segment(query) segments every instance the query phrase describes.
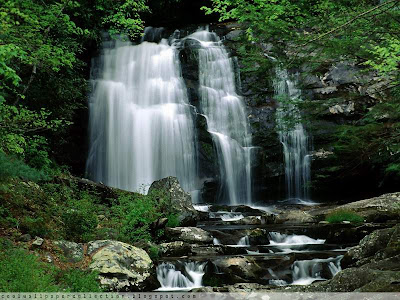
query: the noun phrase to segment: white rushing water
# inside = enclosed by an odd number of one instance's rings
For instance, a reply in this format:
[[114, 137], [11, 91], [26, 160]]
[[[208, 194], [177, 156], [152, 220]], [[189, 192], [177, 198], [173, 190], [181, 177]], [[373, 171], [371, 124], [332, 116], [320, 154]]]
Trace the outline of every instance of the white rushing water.
[[177, 51], [163, 40], [158, 44], [147, 41], [135, 46], [128, 42], [105, 42], [99, 62], [92, 69], [92, 92], [89, 103], [90, 119], [90, 145], [87, 163], [87, 175], [93, 180], [117, 188], [145, 193], [152, 182], [168, 176], [176, 176], [186, 191], [194, 190], [196, 179], [196, 157], [194, 137], [194, 127], [187, 95], [187, 91], [182, 79]]
[[220, 216], [222, 221], [230, 222], [231, 221], [237, 221], [242, 219], [245, 217], [241, 214], [235, 213], [227, 213], [225, 214], [224, 214]]
[[237, 246], [243, 246], [241, 247], [250, 246], [250, 241], [248, 236], [245, 236], [243, 237], [238, 241]]
[[287, 246], [294, 245], [315, 244], [324, 244], [326, 240], [322, 239], [313, 239], [307, 236], [303, 235], [290, 235], [282, 234], [278, 232], [270, 232], [269, 235], [269, 239], [270, 245], [278, 245]]
[[217, 35], [207, 30], [200, 30], [186, 37], [200, 42], [199, 57], [200, 108], [207, 119], [208, 131], [212, 134], [218, 155], [221, 186], [219, 196], [219, 201], [234, 205], [241, 203], [250, 203], [252, 194], [251, 181], [251, 138], [244, 101], [236, 92], [235, 75], [232, 61]]
[[[277, 125], [279, 130], [280, 141], [283, 146], [285, 167], [285, 176], [287, 197], [290, 199], [296, 199], [305, 200], [309, 199], [310, 167], [309, 142], [307, 134], [301, 122], [300, 110], [291, 102], [299, 101], [301, 92], [296, 86], [296, 82], [289, 77], [287, 70], [277, 69], [274, 84], [275, 93], [281, 102], [276, 114]], [[284, 101], [289, 103], [281, 103]]]
[[[343, 256], [337, 256], [339, 257], [324, 259], [319, 259], [307, 260], [295, 261], [292, 266], [292, 271], [293, 285], [307, 285], [317, 280], [323, 280], [332, 278], [337, 273], [341, 270], [340, 261]], [[329, 278], [326, 278], [322, 275], [324, 270], [329, 276]]]
[[221, 243], [217, 238], [213, 238], [213, 245], [221, 245]]
[[184, 263], [184, 275], [180, 270], [176, 270], [175, 264], [167, 263], [163, 263], [157, 266], [157, 278], [161, 286], [157, 291], [167, 291], [190, 290], [190, 289], [202, 287], [202, 279], [204, 274], [204, 270], [206, 263], [192, 262]]

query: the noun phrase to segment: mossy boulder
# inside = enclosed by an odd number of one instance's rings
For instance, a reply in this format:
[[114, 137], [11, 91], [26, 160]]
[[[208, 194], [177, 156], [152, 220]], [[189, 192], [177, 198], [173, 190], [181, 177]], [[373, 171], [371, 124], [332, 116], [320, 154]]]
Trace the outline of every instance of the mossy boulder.
[[100, 244], [105, 245], [92, 255], [92, 260], [89, 266], [90, 269], [99, 273], [99, 279], [102, 286], [109, 291], [137, 291], [150, 290], [156, 287], [156, 284], [153, 279], [154, 272], [153, 263], [148, 254], [143, 250], [128, 244], [117, 241], [107, 241], [110, 243], [97, 243]]

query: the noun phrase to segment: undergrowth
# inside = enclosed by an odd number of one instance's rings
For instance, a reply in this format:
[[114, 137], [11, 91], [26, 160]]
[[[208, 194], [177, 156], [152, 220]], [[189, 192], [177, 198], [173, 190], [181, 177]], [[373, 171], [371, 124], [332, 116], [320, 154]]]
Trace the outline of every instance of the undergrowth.
[[349, 221], [350, 223], [359, 224], [364, 222], [364, 218], [361, 216], [351, 211], [345, 210], [338, 210], [327, 215], [325, 220], [330, 223], [340, 223], [344, 221]]

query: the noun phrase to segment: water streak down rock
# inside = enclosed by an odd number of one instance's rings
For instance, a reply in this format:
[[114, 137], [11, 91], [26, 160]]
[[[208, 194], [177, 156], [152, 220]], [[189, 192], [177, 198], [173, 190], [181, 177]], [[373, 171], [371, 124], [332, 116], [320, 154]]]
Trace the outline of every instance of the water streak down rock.
[[95, 181], [117, 188], [145, 193], [152, 182], [168, 176], [177, 176], [186, 191], [195, 190], [193, 186], [196, 182], [196, 155], [194, 137], [194, 127], [191, 110], [192, 109], [188, 102], [187, 91], [182, 79], [177, 50], [168, 44], [164, 39], [158, 44], [146, 41], [136, 46], [128, 42], [116, 41], [104, 42], [102, 54], [99, 60], [93, 64], [91, 80], [93, 91], [89, 100], [89, 109], [90, 145], [87, 166], [88, 176]]

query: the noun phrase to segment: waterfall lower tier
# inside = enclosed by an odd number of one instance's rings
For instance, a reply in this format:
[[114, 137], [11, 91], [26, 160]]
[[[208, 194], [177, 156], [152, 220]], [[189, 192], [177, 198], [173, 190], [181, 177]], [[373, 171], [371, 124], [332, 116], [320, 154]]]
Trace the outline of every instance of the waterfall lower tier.
[[164, 263], [160, 264], [157, 268], [157, 278], [161, 286], [162, 287], [157, 290], [164, 291], [189, 290], [193, 288], [197, 288], [202, 287], [202, 279], [204, 274], [204, 270], [206, 263], [191, 262], [183, 263], [183, 270], [177, 270], [175, 265], [168, 263]]
[[270, 232], [269, 235], [270, 241], [270, 245], [281, 246], [299, 245], [310, 244], [324, 244], [326, 240], [322, 239], [313, 239], [307, 236], [303, 235], [289, 235], [283, 234], [276, 232]]
[[335, 258], [323, 259], [318, 259], [308, 260], [296, 261], [292, 266], [293, 285], [306, 285], [311, 283], [317, 280], [323, 280], [332, 278], [333, 276], [341, 270], [340, 261], [343, 256], [339, 256]]
[[307, 134], [301, 122], [301, 117], [300, 112], [296, 106], [296, 102], [300, 101], [300, 90], [296, 88], [296, 83], [290, 79], [287, 71], [278, 69], [276, 72], [276, 79], [274, 83], [275, 92], [281, 105], [277, 110], [276, 117], [280, 140], [283, 147], [285, 168], [286, 194], [289, 199], [305, 200], [309, 199], [310, 169], [309, 143]]
[[111, 42], [105, 42], [99, 62], [93, 64], [92, 73], [92, 92], [89, 103], [90, 119], [90, 146], [87, 164], [87, 174], [92, 179], [110, 186], [132, 191], [146, 192], [152, 182], [168, 176], [176, 176], [186, 191], [194, 190], [196, 179], [196, 155], [193, 120], [185, 86], [181, 77], [179, 61], [176, 50], [167, 44], [166, 40], [162, 40], [160, 44], [145, 42], [135, 46], [127, 42], [116, 41], [114, 47]]
[[218, 157], [220, 182], [220, 186], [218, 200], [232, 205], [251, 202], [252, 193], [251, 172], [251, 137], [245, 107], [242, 99], [236, 92], [235, 75], [232, 61], [216, 34], [205, 30], [199, 30], [186, 38], [198, 42], [200, 97], [200, 108], [207, 120], [208, 131], [212, 134]]

